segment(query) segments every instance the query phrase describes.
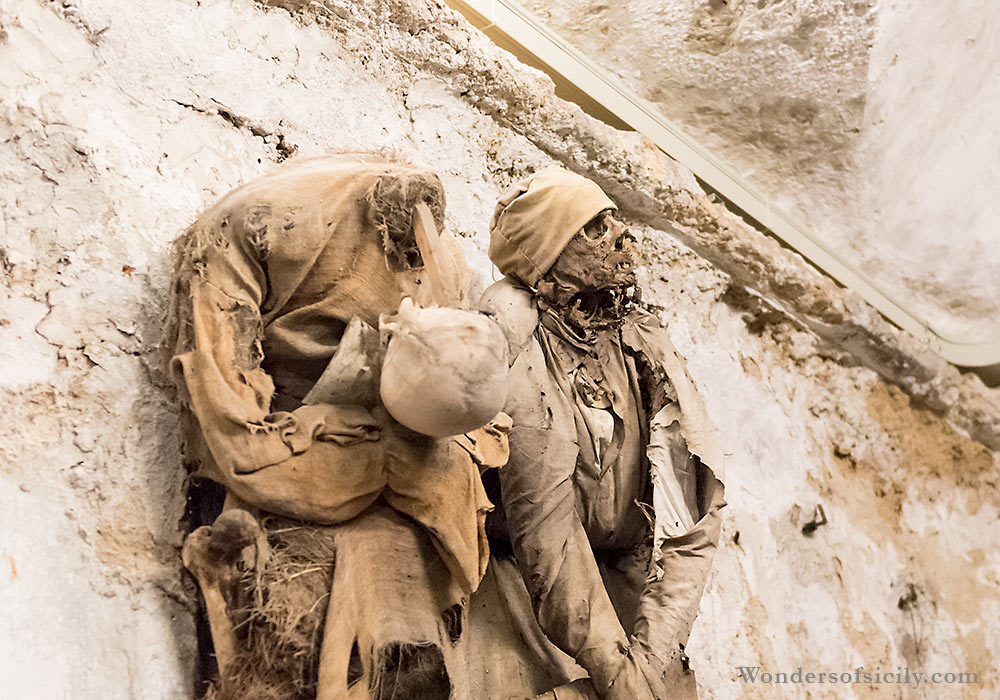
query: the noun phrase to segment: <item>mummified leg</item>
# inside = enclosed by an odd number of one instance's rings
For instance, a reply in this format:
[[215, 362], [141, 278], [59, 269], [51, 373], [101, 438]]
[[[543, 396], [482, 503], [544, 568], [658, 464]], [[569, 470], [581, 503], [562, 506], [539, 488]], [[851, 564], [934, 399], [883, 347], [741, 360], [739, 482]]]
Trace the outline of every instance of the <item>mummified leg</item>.
[[379, 700], [446, 700], [450, 697], [464, 697], [462, 672], [448, 666], [465, 617], [460, 606], [461, 594], [452, 583], [447, 570], [422, 527], [381, 504], [340, 527], [336, 535], [336, 562], [321, 657], [317, 700], [352, 698]]
[[197, 579], [204, 598], [220, 676], [224, 678], [231, 668], [237, 649], [236, 635], [230, 613], [237, 603], [239, 582], [245, 568], [257, 570], [266, 557], [267, 544], [257, 520], [248, 512], [234, 509], [221, 514], [212, 525], [200, 527], [186, 538], [182, 552], [182, 561]]

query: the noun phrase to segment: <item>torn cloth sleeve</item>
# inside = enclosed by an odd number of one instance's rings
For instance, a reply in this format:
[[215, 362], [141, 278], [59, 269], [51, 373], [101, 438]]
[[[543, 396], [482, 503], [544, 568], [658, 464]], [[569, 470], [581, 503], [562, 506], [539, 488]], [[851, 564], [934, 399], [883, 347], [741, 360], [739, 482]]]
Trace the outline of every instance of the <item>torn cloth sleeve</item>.
[[[384, 484], [384, 474], [375, 466], [379, 422], [364, 407], [323, 404], [304, 406], [290, 412], [269, 413], [273, 385], [270, 378], [253, 358], [253, 348], [260, 326], [252, 277], [226, 281], [216, 270], [211, 283], [200, 277], [191, 280], [192, 349], [175, 357], [173, 365], [187, 392], [189, 403], [218, 472], [210, 474], [245, 500], [265, 509], [295, 517], [320, 516], [321, 521], [334, 522], [354, 515], [370, 503]], [[316, 483], [321, 477], [338, 482], [338, 489], [331, 490], [329, 484]]]
[[684, 680], [680, 660], [696, 616], [718, 543], [724, 499], [724, 452], [699, 392], [665, 331], [653, 317], [636, 311], [623, 329], [623, 342], [653, 369], [654, 379], [669, 382], [677, 401], [659, 410], [653, 421], [649, 455], [654, 486], [655, 515], [654, 544], [647, 581], [640, 596], [635, 628], [631, 641], [647, 662], [642, 669], [656, 696], [694, 697], [694, 689], [681, 690]]
[[678, 684], [684, 683], [681, 657], [699, 608], [704, 586], [711, 570], [720, 530], [720, 514], [723, 492], [716, 481], [711, 488], [713, 495], [707, 511], [695, 525], [684, 534], [666, 539], [654, 550], [649, 577], [640, 597], [634, 633], [631, 640], [633, 647], [644, 658], [643, 672], [655, 697], [688, 697], [678, 691]]

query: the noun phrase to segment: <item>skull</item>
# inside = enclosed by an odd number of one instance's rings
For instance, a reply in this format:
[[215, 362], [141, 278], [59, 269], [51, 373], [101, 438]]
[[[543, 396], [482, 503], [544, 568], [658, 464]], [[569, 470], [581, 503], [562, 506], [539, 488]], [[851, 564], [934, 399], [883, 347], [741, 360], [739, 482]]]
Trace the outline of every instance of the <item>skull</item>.
[[607, 209], [590, 221], [569, 242], [551, 267], [538, 283], [538, 295], [551, 307], [555, 308], [575, 328], [582, 330], [616, 327], [640, 300], [640, 293], [635, 275], [634, 240], [628, 229]]

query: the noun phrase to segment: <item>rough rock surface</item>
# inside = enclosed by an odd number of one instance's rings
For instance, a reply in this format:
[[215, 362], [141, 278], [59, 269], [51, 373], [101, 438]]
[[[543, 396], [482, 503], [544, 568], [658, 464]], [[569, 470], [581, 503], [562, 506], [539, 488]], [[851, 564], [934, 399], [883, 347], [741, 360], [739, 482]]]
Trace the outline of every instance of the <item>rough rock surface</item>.
[[[356, 149], [395, 148], [439, 171], [449, 196], [447, 222], [462, 238], [480, 290], [494, 278], [485, 254], [488, 220], [497, 195], [510, 183], [554, 159], [596, 179], [619, 201], [641, 239], [643, 282], [689, 364], [730, 452], [725, 538], [689, 650], [705, 698], [971, 698], [995, 696], [1000, 630], [986, 623], [1000, 612], [1000, 546], [996, 451], [1000, 446], [1000, 414], [994, 393], [939, 362], [803, 262], [709, 200], [689, 173], [631, 134], [620, 134], [554, 98], [550, 81], [505, 55], [435, 0], [274, 0], [269, 7], [244, 0], [157, 0], [150, 2], [10, 0], [0, 7], [0, 397], [9, 417], [0, 439], [1, 564], [0, 630], [12, 643], [0, 661], [6, 696], [91, 699], [190, 697], [194, 671], [193, 587], [180, 568], [184, 485], [175, 412], [156, 359], [170, 276], [169, 244], [209, 203], [288, 157]], [[894, 685], [780, 686], [744, 685], [736, 666], [776, 670], [912, 669], [979, 673], [980, 684], [906, 690]], [[820, 503], [830, 521], [808, 536], [801, 531]]]
[[955, 6], [930, 0], [697, 0], [688, 2], [577, 0], [526, 0], [524, 4], [567, 40], [616, 75], [776, 203], [805, 223], [807, 229], [906, 305], [922, 313], [941, 332], [956, 339], [1000, 341], [997, 227], [1000, 205], [992, 195], [1000, 182], [995, 166], [1000, 140], [992, 114], [1000, 97], [1000, 76], [986, 67], [997, 64], [1000, 6], [986, 0]]

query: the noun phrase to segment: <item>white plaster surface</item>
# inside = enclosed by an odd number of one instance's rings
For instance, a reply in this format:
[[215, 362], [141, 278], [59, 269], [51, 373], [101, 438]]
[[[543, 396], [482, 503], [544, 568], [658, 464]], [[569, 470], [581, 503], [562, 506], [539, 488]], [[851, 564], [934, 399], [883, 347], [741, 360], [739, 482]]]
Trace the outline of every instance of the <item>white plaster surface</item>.
[[774, 202], [804, 223], [806, 230], [951, 341], [1000, 341], [1000, 205], [995, 194], [1000, 184], [1000, 121], [995, 117], [1000, 98], [1000, 72], [995, 70], [999, 57], [1000, 5], [989, 0], [948, 3], [928, 0], [691, 0], [686, 2], [577, 0], [526, 0], [522, 3], [571, 43], [618, 76]]
[[[0, 9], [0, 403], [5, 409], [0, 456], [0, 699], [165, 700], [192, 697], [194, 589], [179, 564], [184, 485], [176, 418], [157, 354], [170, 278], [169, 244], [201, 211], [229, 189], [266, 171], [291, 150], [307, 155], [350, 149], [394, 148], [437, 169], [446, 185], [449, 226], [461, 236], [481, 290], [494, 278], [485, 251], [492, 204], [508, 184], [553, 159], [504, 120], [529, 107], [550, 113], [567, 135], [581, 117], [556, 101], [546, 80], [520, 68], [433, 1], [327, 2], [299, 16], [242, 0], [78, 1], [8, 0]], [[997, 695], [1000, 630], [991, 623], [1000, 608], [1000, 511], [994, 454], [927, 410], [911, 406], [905, 394], [782, 317], [732, 301], [729, 277], [661, 231], [635, 221], [644, 256], [643, 280], [709, 404], [730, 456], [724, 539], [689, 650], [705, 698], [989, 698]], [[857, 666], [979, 673], [980, 683], [908, 690], [893, 686], [747, 686], [738, 679], [739, 664], [779, 670], [852, 670]], [[673, 197], [702, 197], [691, 176], [635, 139], [582, 121], [601, 153], [633, 152], [633, 166], [660, 173]], [[806, 538], [800, 530], [821, 502], [831, 522]], [[465, 76], [486, 66], [508, 79], [473, 88]]]

